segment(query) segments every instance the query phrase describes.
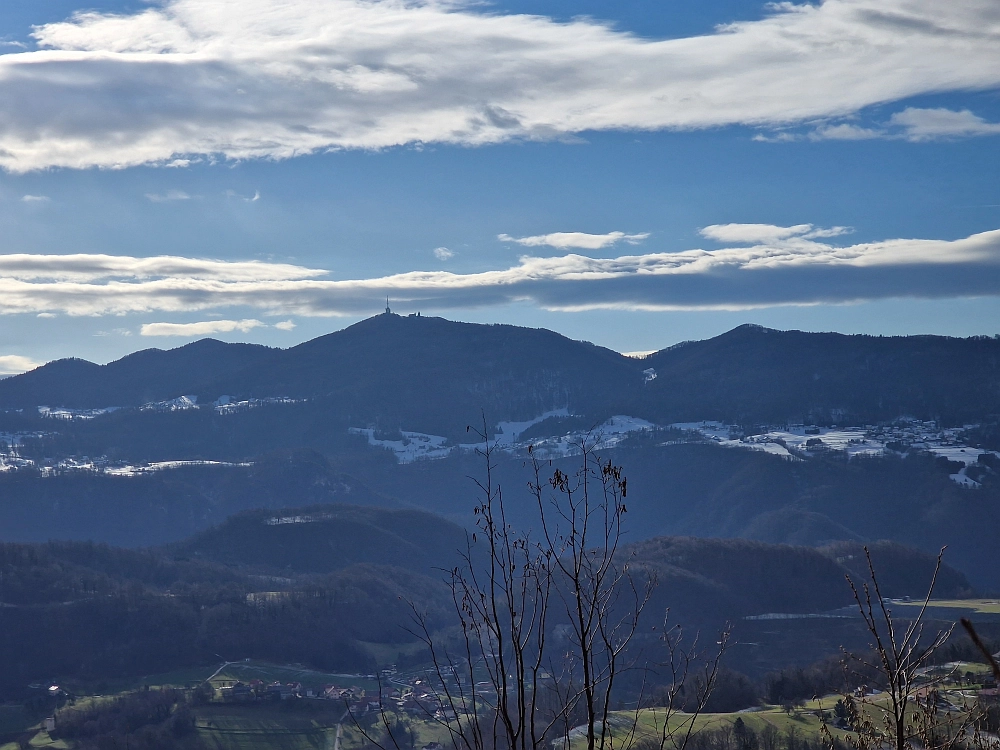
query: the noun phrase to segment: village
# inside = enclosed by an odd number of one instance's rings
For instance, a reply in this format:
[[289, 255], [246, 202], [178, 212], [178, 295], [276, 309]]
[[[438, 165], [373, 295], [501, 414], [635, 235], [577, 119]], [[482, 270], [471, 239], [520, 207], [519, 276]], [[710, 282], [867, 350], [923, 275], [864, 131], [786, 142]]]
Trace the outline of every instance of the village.
[[411, 673], [404, 676], [392, 664], [374, 675], [366, 675], [365, 681], [375, 680], [375, 687], [347, 686], [329, 683], [309, 687], [299, 681], [283, 682], [279, 680], [268, 682], [258, 678], [245, 680], [216, 678], [205, 683], [213, 686], [212, 698], [225, 703], [260, 703], [295, 700], [332, 701], [343, 705], [346, 717], [360, 718], [389, 711], [446, 722], [455, 720], [458, 713], [470, 712], [474, 693], [477, 700], [487, 699], [497, 694], [490, 682], [478, 682], [471, 691], [466, 679], [457, 673], [442, 682], [432, 670]]

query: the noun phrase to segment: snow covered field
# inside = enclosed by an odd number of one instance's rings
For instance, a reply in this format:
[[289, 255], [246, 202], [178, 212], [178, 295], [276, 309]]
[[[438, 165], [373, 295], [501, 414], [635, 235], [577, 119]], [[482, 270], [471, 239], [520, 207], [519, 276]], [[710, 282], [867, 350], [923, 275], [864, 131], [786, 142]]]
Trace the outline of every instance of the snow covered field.
[[228, 395], [224, 395], [218, 398], [213, 403], [214, 410], [221, 415], [230, 415], [239, 413], [264, 406], [303, 403], [307, 399], [294, 399], [286, 397], [267, 397], [260, 399], [256, 398], [238, 401], [234, 401]]
[[965, 464], [964, 468], [951, 475], [952, 480], [965, 486], [974, 487], [979, 484], [966, 475], [966, 468], [977, 462], [980, 455], [990, 453], [1000, 457], [1000, 453], [978, 449], [961, 443], [960, 435], [974, 425], [957, 428], [938, 429], [935, 423], [915, 420], [900, 420], [888, 425], [871, 425], [839, 428], [835, 427], [824, 428], [806, 425], [791, 425], [783, 429], [774, 429], [758, 435], [741, 436], [739, 428], [714, 421], [674, 423], [670, 427], [694, 432], [720, 445], [751, 450], [761, 450], [795, 460], [801, 460], [828, 451], [844, 452], [849, 458], [859, 455], [882, 455], [888, 450], [921, 450]]
[[[248, 399], [240, 401], [234, 400], [227, 395], [223, 395], [209, 405], [220, 415], [235, 414], [262, 406], [303, 403], [306, 399], [296, 399], [280, 396]], [[91, 419], [123, 409], [127, 407], [113, 406], [91, 409], [76, 409], [59, 407], [40, 406], [36, 408], [41, 417], [59, 420], [82, 420]], [[185, 395], [172, 399], [146, 403], [138, 407], [141, 412], [164, 412], [181, 411], [208, 407], [198, 404], [198, 395]]]
[[[655, 429], [655, 425], [645, 420], [625, 415], [614, 416], [588, 433], [583, 431], [574, 431], [561, 436], [546, 437], [521, 441], [520, 436], [530, 427], [552, 417], [569, 417], [568, 410], [564, 408], [547, 412], [531, 420], [515, 422], [499, 422], [497, 433], [492, 440], [500, 451], [511, 453], [525, 453], [530, 444], [536, 456], [547, 459], [579, 454], [584, 440], [593, 448], [605, 449], [616, 445], [633, 433]], [[400, 441], [375, 438], [375, 430], [368, 428], [349, 428], [352, 434], [365, 435], [370, 446], [391, 450], [399, 463], [409, 463], [417, 460], [440, 459], [450, 455], [454, 450], [471, 451], [485, 448], [485, 443], [472, 443], [450, 444], [446, 438], [418, 432], [402, 431]]]
[[379, 439], [375, 437], [375, 430], [370, 428], [349, 428], [351, 434], [366, 435], [369, 445], [390, 450], [395, 454], [399, 463], [410, 463], [419, 459], [433, 459], [446, 457], [453, 450], [453, 446], [447, 446], [447, 438], [423, 433], [407, 431], [401, 431], [401, 440], [393, 440]]
[[62, 420], [85, 419], [92, 419], [98, 416], [116, 411], [121, 407], [107, 407], [99, 409], [80, 409], [58, 408], [51, 408], [46, 405], [37, 407], [40, 417]]
[[[711, 420], [657, 425], [635, 416], [617, 415], [589, 430], [579, 429], [559, 434], [556, 421], [550, 435], [538, 435], [528, 440], [521, 438], [527, 430], [547, 420], [574, 417], [565, 407], [545, 412], [530, 420], [500, 422], [491, 440], [499, 451], [515, 455], [526, 455], [530, 445], [535, 456], [543, 460], [580, 454], [582, 443], [600, 450], [614, 447], [632, 435], [667, 427], [690, 435], [679, 440], [673, 432], [672, 442], [707, 440], [724, 447], [761, 451], [798, 462], [833, 451], [850, 457], [921, 450], [963, 465], [950, 475], [954, 482], [973, 489], [985, 468], [975, 466], [984, 453], [1000, 458], [1000, 452], [980, 450], [963, 442], [963, 434], [977, 425], [941, 429], [933, 422], [902, 418], [888, 424], [853, 426], [782, 425], [753, 435], [744, 435], [739, 427]], [[71, 456], [39, 463], [19, 455], [26, 440], [50, 437], [52, 432], [0, 432], [0, 473], [21, 469], [38, 469], [44, 477], [71, 472], [90, 472], [118, 476], [135, 476], [186, 466], [248, 466], [252, 464], [217, 461], [165, 461], [136, 465], [110, 461], [105, 457]], [[355, 428], [348, 432], [364, 437], [369, 446], [391, 451], [399, 463], [442, 459], [457, 451], [472, 451], [486, 447], [483, 443], [453, 443], [443, 436], [413, 431], [401, 431], [395, 436], [379, 436], [374, 428]], [[198, 405], [196, 396], [186, 396], [141, 406], [140, 411], [170, 411], [210, 408], [223, 416], [266, 405], [300, 403], [281, 396], [235, 402], [225, 395], [210, 404]], [[54, 420], [90, 419], [119, 410], [119, 406], [85, 410], [38, 407], [39, 415]]]
[[106, 457], [68, 457], [55, 461], [39, 462], [20, 456], [15, 449], [0, 453], [0, 473], [21, 469], [37, 469], [43, 477], [76, 472], [93, 473], [124, 477], [144, 475], [164, 470], [193, 466], [211, 466], [244, 467], [253, 466], [252, 462], [239, 463], [207, 460], [180, 460], [135, 464], [109, 461]]

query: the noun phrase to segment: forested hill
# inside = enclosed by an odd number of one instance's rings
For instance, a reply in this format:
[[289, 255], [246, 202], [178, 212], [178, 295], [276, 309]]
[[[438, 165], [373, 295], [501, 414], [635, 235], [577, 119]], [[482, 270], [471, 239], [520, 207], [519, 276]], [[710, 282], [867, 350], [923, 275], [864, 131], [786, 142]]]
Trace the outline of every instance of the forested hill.
[[776, 331], [746, 324], [709, 340], [684, 343], [637, 360], [542, 329], [460, 323], [438, 318], [384, 314], [285, 350], [206, 339], [167, 351], [148, 349], [103, 366], [79, 360], [59, 360], [19, 376], [0, 380], [0, 409], [128, 407], [195, 394], [203, 404], [224, 395], [239, 399], [283, 396], [312, 401], [311, 412], [337, 422], [454, 435], [483, 411], [498, 421], [530, 419], [548, 410], [563, 407], [594, 419], [623, 412], [661, 422], [715, 419], [732, 422], [780, 423], [786, 421], [875, 422], [907, 415], [954, 424], [984, 420], [1000, 411], [1000, 338], [977, 337], [964, 339], [932, 336], [890, 337]]
[[281, 352], [261, 345], [224, 343], [213, 339], [203, 339], [171, 350], [149, 349], [139, 351], [103, 366], [80, 359], [64, 359], [51, 362], [25, 374], [0, 380], [0, 408], [32, 408], [42, 405], [57, 407], [98, 409], [111, 406], [137, 406], [144, 403], [199, 393], [205, 384], [246, 368], [260, 368]]
[[397, 510], [341, 504], [337, 503], [282, 510], [252, 510], [235, 515], [221, 524], [166, 549], [174, 556], [268, 570], [290, 570], [301, 573], [329, 573], [352, 564], [367, 563], [399, 566], [434, 576], [455, 564], [456, 552], [466, 546], [466, 530], [434, 514], [416, 510]]
[[[457, 551], [464, 543], [464, 533], [437, 516], [412, 512], [330, 505], [242, 514], [211, 531], [166, 549], [128, 550], [86, 542], [0, 543], [0, 664], [0, 701], [25, 696], [28, 684], [42, 680], [96, 681], [163, 672], [230, 659], [257, 658], [340, 671], [373, 669], [372, 646], [415, 664], [425, 660], [412, 633], [412, 604], [427, 615], [431, 629], [449, 628], [455, 621], [454, 604], [440, 568], [459, 564]], [[672, 622], [715, 630], [740, 618], [773, 612], [814, 613], [850, 605], [851, 596], [843, 575], [857, 575], [853, 548], [817, 549], [746, 541], [673, 537], [652, 539], [623, 548], [622, 559], [632, 559], [635, 570], [654, 575], [658, 584], [644, 615], [643, 632], [653, 632], [669, 607]], [[876, 563], [886, 596], [923, 596], [933, 565], [933, 556], [895, 545], [876, 545]], [[754, 663], [761, 669], [775, 669], [802, 657], [783, 644], [778, 649], [755, 649]], [[946, 567], [939, 579], [938, 596], [953, 597], [969, 591], [964, 575]]]
[[421, 430], [445, 432], [485, 411], [500, 418], [530, 419], [556, 405], [589, 411], [610, 409], [610, 402], [624, 403], [626, 393], [640, 390], [643, 378], [634, 361], [610, 350], [572, 340], [544, 329], [459, 323], [437, 318], [384, 314], [283, 351], [205, 340], [169, 351], [146, 350], [101, 367], [78, 360], [61, 360], [0, 382], [0, 408], [33, 408], [39, 405], [96, 409], [112, 406], [138, 406], [146, 402], [196, 395], [203, 404], [225, 394], [235, 400], [279, 396], [310, 400], [326, 414], [358, 424], [387, 422], [393, 428], [418, 423]]
[[954, 424], [980, 420], [1000, 412], [1000, 337], [953, 338], [938, 336], [889, 337], [774, 330], [746, 324], [710, 340], [683, 343], [648, 356], [641, 364], [655, 369], [659, 377], [647, 385], [647, 403], [653, 417], [679, 421], [699, 419], [773, 423], [787, 420], [843, 423], [876, 422], [907, 415]]

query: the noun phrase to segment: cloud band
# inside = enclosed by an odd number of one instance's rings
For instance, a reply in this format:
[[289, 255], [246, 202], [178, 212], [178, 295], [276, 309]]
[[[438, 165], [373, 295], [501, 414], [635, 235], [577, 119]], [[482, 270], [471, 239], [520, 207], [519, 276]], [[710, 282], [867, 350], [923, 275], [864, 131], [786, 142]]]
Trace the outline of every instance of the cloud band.
[[646, 40], [587, 19], [562, 24], [543, 17], [475, 12], [475, 3], [412, 0], [166, 0], [159, 6], [129, 15], [79, 14], [69, 21], [41, 26], [34, 32], [41, 50], [0, 54], [0, 166], [16, 172], [51, 167], [120, 167], [148, 163], [177, 164], [176, 158], [208, 153], [229, 158], [283, 158], [340, 147], [371, 149], [430, 142], [478, 145], [518, 138], [545, 139], [591, 130], [697, 128], [725, 125], [781, 126], [849, 115], [865, 107], [933, 92], [992, 89], [1000, 86], [1000, 7], [992, 0], [828, 0], [815, 4], [776, 3], [764, 19], [727, 25], [710, 34], [680, 39]]
[[[512, 268], [463, 274], [440, 271], [415, 271], [378, 278], [354, 280], [320, 280], [309, 277], [321, 272], [293, 266], [252, 264], [262, 275], [254, 281], [245, 277], [246, 264], [217, 261], [191, 261], [214, 272], [198, 278], [173, 276], [96, 281], [62, 280], [28, 280], [0, 274], [0, 313], [55, 313], [93, 315], [204, 310], [234, 307], [252, 308], [268, 315], [332, 316], [369, 314], [381, 308], [387, 295], [398, 309], [440, 310], [482, 307], [526, 300], [548, 309], [569, 311], [604, 308], [663, 310], [702, 309], [743, 309], [769, 306], [838, 303], [898, 297], [934, 298], [1000, 295], [1000, 229], [956, 240], [897, 239], [839, 247], [821, 240], [841, 233], [841, 228], [826, 230], [804, 225], [789, 228], [743, 224], [706, 227], [707, 236], [726, 236], [743, 246], [597, 258], [576, 254], [548, 257], [525, 256]], [[49, 256], [50, 276], [60, 278], [55, 256]]]

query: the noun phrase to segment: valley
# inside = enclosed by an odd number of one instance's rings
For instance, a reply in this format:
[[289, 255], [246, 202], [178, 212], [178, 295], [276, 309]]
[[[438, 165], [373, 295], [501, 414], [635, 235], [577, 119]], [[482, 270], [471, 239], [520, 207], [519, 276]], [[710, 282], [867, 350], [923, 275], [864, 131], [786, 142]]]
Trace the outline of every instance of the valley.
[[[627, 657], [652, 665], [670, 622], [726, 648], [711, 702], [692, 714], [700, 736], [716, 742], [738, 730], [804, 750], [823, 741], [824, 717], [844, 689], [836, 653], [870, 648], [870, 635], [845, 579], [867, 581], [869, 553], [887, 603], [900, 617], [917, 616], [941, 547], [948, 547], [925, 618], [927, 627], [945, 629], [965, 615], [991, 644], [1000, 639], [994, 592], [1000, 589], [994, 530], [1000, 527], [1000, 454], [991, 436], [1000, 412], [999, 341], [843, 337], [742, 327], [709, 342], [694, 342], [636, 359], [541, 331], [386, 314], [286, 351], [201, 341], [170, 351], [149, 350], [103, 366], [64, 360], [0, 382], [0, 626], [9, 637], [0, 647], [0, 699], [28, 707], [10, 737], [31, 735], [32, 746], [78, 747], [107, 712], [150, 711], [146, 734], [171, 733], [176, 747], [330, 747], [370, 750], [388, 705], [413, 748], [446, 745], [461, 708], [442, 697], [450, 678], [437, 672], [429, 643], [452, 651], [462, 644], [455, 608], [455, 570], [483, 571], [483, 481], [503, 492], [504, 527], [533, 539], [541, 530], [531, 487], [562, 488], [586, 458], [628, 481], [614, 553], [648, 589]], [[666, 689], [662, 674], [624, 674], [615, 690], [620, 704], [607, 721], [651, 743], [664, 720], [642, 691]], [[955, 639], [940, 656], [964, 675], [984, 670], [969, 642]], [[488, 706], [490, 649], [464, 663]], [[552, 614], [545, 631], [563, 639], [573, 622]], [[984, 684], [965, 690], [955, 683], [948, 701], [975, 701]], [[951, 351], [954, 369], [936, 369], [940, 350]], [[569, 724], [562, 733], [576, 747], [580, 732]]]

